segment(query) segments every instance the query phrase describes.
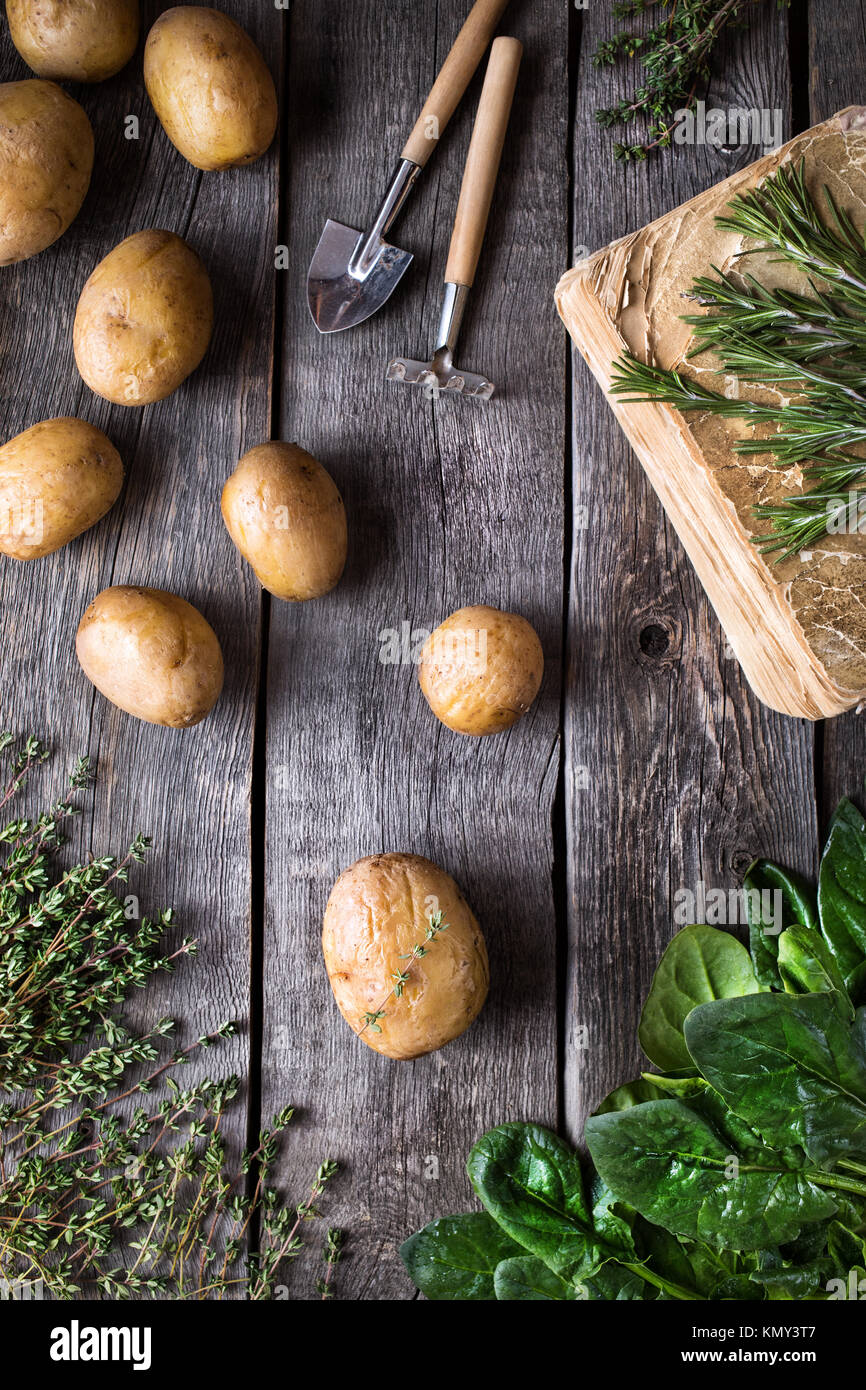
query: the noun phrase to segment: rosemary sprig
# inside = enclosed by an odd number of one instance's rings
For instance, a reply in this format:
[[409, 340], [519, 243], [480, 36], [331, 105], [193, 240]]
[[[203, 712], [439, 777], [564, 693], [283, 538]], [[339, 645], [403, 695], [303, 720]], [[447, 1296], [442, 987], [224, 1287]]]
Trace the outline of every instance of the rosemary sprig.
[[[866, 485], [854, 486], [852, 480], [847, 499], [841, 497], [839, 488], [829, 489], [817, 488], [798, 498], [782, 500], [774, 504], [762, 504], [755, 507], [755, 515], [772, 522], [773, 535], [759, 539], [759, 548], [763, 554], [783, 550], [783, 557], [806, 550], [818, 541], [830, 530], [845, 531], [863, 531], [866, 527], [861, 499], [866, 497]], [[856, 476], [863, 474], [862, 460]]]
[[[621, 161], [644, 160], [653, 149], [670, 147], [677, 124], [677, 112], [692, 110], [700, 87], [709, 82], [711, 57], [724, 28], [743, 23], [748, 13], [761, 0], [623, 0], [612, 7], [615, 19], [632, 20], [661, 5], [664, 12], [658, 23], [642, 34], [627, 29], [600, 43], [593, 57], [594, 66], [611, 66], [623, 59], [639, 59], [645, 78], [630, 98], [619, 100], [613, 106], [596, 110], [596, 120], [606, 128], [642, 119], [647, 127], [644, 139], [614, 144], [614, 156]], [[789, 0], [777, 0], [780, 9], [789, 4]]]
[[434, 942], [439, 935], [448, 929], [448, 924], [443, 922], [443, 913], [440, 911], [430, 916], [423, 941], [415, 944], [411, 952], [400, 955], [398, 959], [407, 961], [407, 966], [392, 973], [393, 986], [376, 1010], [364, 1012], [363, 1017], [363, 1025], [358, 1032], [359, 1037], [369, 1028], [372, 1032], [381, 1033], [380, 1020], [386, 1016], [385, 1006], [392, 997], [399, 999], [403, 996], [404, 989], [410, 978], [412, 964], [427, 955], [430, 943]]
[[[234, 1034], [228, 1021], [184, 1047], [164, 1053], [175, 1026], [165, 1017], [137, 1037], [125, 1028], [117, 1012], [133, 988], [196, 952], [194, 939], [167, 948], [163, 940], [174, 922], [170, 911], [139, 921], [119, 894], [131, 864], [144, 861], [150, 841], [138, 835], [123, 858], [104, 857], [56, 875], [52, 861], [67, 822], [79, 809], [68, 796], [35, 819], [14, 819], [0, 833], [8, 857], [0, 867], [0, 1287], [41, 1292], [51, 1298], [222, 1298], [236, 1292], [253, 1299], [271, 1297], [282, 1265], [300, 1253], [300, 1223], [319, 1215], [315, 1205], [337, 1168], [331, 1161], [320, 1166], [307, 1197], [297, 1206], [287, 1205], [270, 1181], [282, 1136], [292, 1117], [291, 1108], [280, 1112], [233, 1168], [229, 1167], [222, 1119], [241, 1087], [237, 1075], [181, 1089], [174, 1074], [197, 1053]], [[7, 781], [0, 789], [0, 806], [6, 806], [48, 752], [32, 738], [16, 753], [12, 736], [0, 733], [0, 751], [11, 757]], [[70, 779], [72, 791], [82, 791], [91, 780], [88, 760], [79, 760]], [[258, 1213], [262, 1228], [259, 1250], [247, 1255], [248, 1231]]]
[[866, 456], [856, 451], [866, 446], [866, 242], [847, 213], [824, 191], [828, 215], [824, 220], [806, 185], [803, 163], [794, 168], [781, 167], [758, 188], [735, 198], [717, 224], [757, 241], [742, 256], [765, 250], [794, 265], [808, 277], [809, 294], [765, 287], [750, 273], [740, 277], [714, 269], [718, 279], [698, 278], [691, 292], [706, 312], [683, 317], [695, 334], [690, 359], [711, 350], [719, 360], [719, 369], [743, 383], [786, 389], [778, 402], [754, 401], [745, 395], [725, 396], [684, 377], [681, 372], [649, 366], [626, 356], [617, 361], [611, 390], [625, 402], [663, 401], [684, 413], [699, 412], [745, 420], [764, 431], [733, 445], [735, 453], [770, 456], [779, 468], [797, 467], [815, 486], [753, 510], [756, 517], [770, 524], [770, 533], [753, 538], [762, 553], [777, 553], [777, 563], [805, 550], [829, 531], [860, 529], [860, 498], [866, 490]]

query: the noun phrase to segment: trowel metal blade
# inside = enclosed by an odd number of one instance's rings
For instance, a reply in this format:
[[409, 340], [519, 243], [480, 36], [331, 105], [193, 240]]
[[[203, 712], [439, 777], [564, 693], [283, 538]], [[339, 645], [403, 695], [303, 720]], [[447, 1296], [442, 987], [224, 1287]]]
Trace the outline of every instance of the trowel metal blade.
[[413, 258], [411, 254], [382, 241], [378, 252], [362, 274], [352, 269], [352, 263], [365, 237], [365, 233], [328, 219], [311, 262], [307, 282], [309, 308], [314, 322], [321, 333], [340, 331], [354, 326], [371, 316], [386, 302], [405, 272]]

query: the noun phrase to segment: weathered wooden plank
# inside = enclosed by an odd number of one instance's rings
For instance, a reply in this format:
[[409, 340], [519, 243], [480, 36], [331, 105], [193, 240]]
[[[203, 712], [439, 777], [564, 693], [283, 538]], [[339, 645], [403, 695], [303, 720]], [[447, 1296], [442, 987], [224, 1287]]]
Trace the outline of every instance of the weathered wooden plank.
[[[97, 852], [123, 848], [138, 829], [153, 834], [154, 850], [147, 872], [134, 877], [144, 910], [173, 903], [182, 931], [200, 937], [200, 958], [169, 979], [156, 979], [129, 1010], [138, 1022], [169, 1014], [182, 1020], [185, 1042], [229, 1017], [245, 1022], [249, 1005], [250, 862], [250, 770], [260, 611], [259, 588], [233, 549], [219, 517], [219, 488], [242, 450], [269, 435], [277, 151], [246, 169], [204, 176], [184, 162], [162, 131], [143, 91], [140, 48], [125, 72], [103, 85], [71, 89], [92, 117], [97, 151], [93, 184], [80, 216], [62, 241], [32, 261], [3, 270], [0, 380], [3, 438], [49, 415], [80, 413], [107, 431], [123, 456], [128, 477], [121, 499], [102, 524], [58, 554], [24, 567], [5, 559], [0, 567], [4, 680], [3, 723], [37, 732], [55, 746], [61, 763], [86, 750], [99, 761], [99, 784], [94, 808], [78, 828], [79, 843]], [[202, 366], [171, 398], [139, 411], [101, 402], [80, 380], [72, 359], [71, 328], [78, 292], [96, 262], [127, 234], [152, 225], [182, 233], [202, 256], [215, 287], [215, 336]], [[75, 660], [74, 637], [79, 618], [92, 597], [108, 584], [144, 583], [178, 592], [203, 610], [220, 637], [226, 661], [226, 689], [215, 711], [202, 725], [184, 732], [144, 725], [113, 708], [86, 681]], [[282, 49], [282, 15], [273, 8], [239, 0], [231, 10], [258, 40], [276, 76]], [[204, 1058], [184, 1076], [246, 1071], [249, 1041], [243, 1028], [238, 1039]], [[4, 80], [28, 75], [4, 33], [1, 68]], [[241, 1096], [227, 1131], [236, 1143], [246, 1138], [246, 1104]], [[139, 116], [140, 139], [124, 139], [124, 116]], [[143, 36], [161, 5], [144, 6]]]
[[[574, 379], [573, 490], [575, 521], [567, 650], [565, 730], [569, 957], [566, 990], [565, 1108], [568, 1132], [579, 1141], [585, 1116], [611, 1087], [637, 1074], [644, 1063], [635, 1040], [639, 1013], [656, 961], [675, 930], [673, 911], [676, 890], [734, 886], [753, 854], [767, 853], [808, 870], [813, 866], [814, 828], [811, 727], [771, 713], [751, 696], [681, 547], [583, 362], [576, 360]], [[612, 28], [608, 7], [590, 6], [584, 15], [575, 121], [574, 244], [593, 250], [660, 215], [755, 157], [758, 149], [683, 145], [643, 165], [614, 166], [609, 135], [595, 125], [592, 111], [621, 93], [622, 77], [590, 67], [591, 53]], [[724, 72], [706, 98], [711, 107], [781, 108], [788, 136], [789, 98], [784, 18], [768, 5], [747, 32], [729, 37], [723, 54]]]
[[866, 103], [866, 5], [863, 0], [850, 0], [844, 5], [833, 4], [833, 0], [809, 0], [808, 23], [809, 96], [812, 123], [822, 120], [849, 105]]
[[[859, 0], [840, 7], [827, 0], [812, 0], [809, 9], [809, 91], [811, 119], [816, 122], [851, 104], [866, 104], [866, 4]], [[824, 724], [821, 766], [816, 768], [823, 830], [839, 798], [844, 794], [860, 798], [866, 766], [866, 727], [861, 713], [852, 712]]]
[[[396, 1257], [397, 1244], [421, 1223], [473, 1201], [463, 1167], [468, 1146], [490, 1123], [521, 1116], [556, 1121], [556, 1021], [551, 816], [556, 777], [562, 572], [563, 338], [551, 311], [550, 293], [565, 254], [566, 6], [549, 0], [509, 11], [503, 30], [524, 39], [526, 52], [486, 247], [460, 345], [466, 367], [486, 370], [503, 390], [489, 405], [461, 399], [434, 403], [382, 379], [393, 354], [419, 355], [431, 344], [439, 309], [439, 288], [480, 79], [441, 143], [392, 239], [416, 252], [416, 264], [385, 310], [349, 334], [320, 339], [308, 319], [303, 290], [307, 264], [326, 216], [359, 225], [370, 215], [394, 160], [467, 9], [467, 0], [442, 0], [435, 12], [362, 0], [340, 13], [300, 0], [292, 9], [290, 48], [290, 268], [284, 283], [285, 327], [281, 430], [323, 459], [344, 493], [351, 530], [347, 573], [335, 594], [305, 607], [273, 606], [270, 633], [268, 724], [268, 842], [263, 1103], [267, 1113], [287, 1090], [303, 1112], [291, 1149], [294, 1188], [328, 1155], [348, 1168], [327, 1197], [328, 1220], [347, 1228], [351, 1242], [338, 1278], [341, 1298], [409, 1298], [413, 1291]], [[492, 965], [492, 994], [476, 1026], [442, 1052], [409, 1064], [388, 1062], [354, 1039], [333, 1004], [321, 957], [320, 920], [333, 879], [358, 856], [383, 849], [419, 851], [442, 864], [460, 882], [486, 930]], [[478, 742], [458, 738], [437, 724], [421, 697], [414, 667], [380, 662], [384, 629], [429, 628], [463, 603], [479, 601], [520, 611], [539, 628], [548, 661], [542, 695], [528, 718], [504, 736]], [[315, 1263], [295, 1266], [292, 1297], [312, 1297]], [[318, 112], [316, 141], [309, 137], [309, 111]]]

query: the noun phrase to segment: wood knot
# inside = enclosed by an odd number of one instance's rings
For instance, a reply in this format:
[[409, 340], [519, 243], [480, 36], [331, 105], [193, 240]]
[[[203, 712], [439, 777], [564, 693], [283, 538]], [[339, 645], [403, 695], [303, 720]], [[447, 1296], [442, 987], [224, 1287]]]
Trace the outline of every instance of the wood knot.
[[664, 627], [656, 623], [650, 623], [641, 629], [639, 636], [639, 643], [641, 651], [646, 655], [655, 658], [661, 657], [668, 651], [670, 644], [670, 636]]

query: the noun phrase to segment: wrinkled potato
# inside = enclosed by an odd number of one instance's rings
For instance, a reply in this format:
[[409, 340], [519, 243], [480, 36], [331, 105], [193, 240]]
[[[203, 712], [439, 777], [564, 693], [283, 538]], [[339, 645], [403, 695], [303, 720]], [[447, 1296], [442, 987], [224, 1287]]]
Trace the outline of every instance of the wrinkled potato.
[[523, 617], [480, 604], [463, 608], [451, 615], [429, 637], [422, 650], [419, 671], [420, 686], [433, 712], [446, 726], [459, 733], [477, 736], [493, 734], [508, 728], [529, 709], [538, 692], [543, 674], [543, 652], [536, 632]]
[[24, 561], [54, 552], [98, 522], [116, 501], [123, 483], [123, 467], [119, 454], [106, 436], [94, 426], [78, 418], [66, 417], [40, 422], [8, 441], [0, 450], [0, 552]]
[[280, 599], [297, 601], [320, 597], [334, 588], [343, 573], [347, 551], [346, 517], [340, 493], [327, 471], [315, 458], [295, 444], [272, 442], [249, 449], [223, 488], [221, 504], [223, 518], [234, 544], [253, 568], [263, 587]]
[[214, 706], [222, 689], [224, 670], [220, 645], [214, 632], [199, 611], [181, 597], [156, 589], [122, 585], [112, 587], [99, 594], [82, 617], [76, 637], [76, 654], [86, 675], [101, 693], [122, 710], [146, 722], [180, 728], [198, 724]]
[[266, 152], [273, 140], [278, 118], [277, 98], [272, 76], [257, 46], [240, 25], [221, 11], [199, 6], [180, 6], [165, 11], [151, 27], [144, 51], [144, 81], [155, 112], [170, 140], [191, 165], [204, 170], [220, 170], [253, 162]]
[[6, 9], [12, 41], [24, 61], [39, 77], [84, 82], [99, 82], [118, 72], [132, 57], [138, 40], [139, 24], [139, 0], [6, 0]]
[[89, 186], [94, 156], [94, 139], [91, 124], [82, 107], [53, 82], [32, 79], [0, 84], [0, 265], [7, 265], [37, 255], [62, 235], [79, 212]]
[[83, 287], [78, 303], [73, 328], [74, 355], [81, 377], [95, 393], [119, 405], [139, 406], [161, 400], [172, 393], [199, 364], [209, 344], [213, 326], [213, 300], [209, 276], [198, 255], [178, 236], [165, 230], [149, 229], [126, 238], [99, 263]]
[[[332, 889], [325, 912], [322, 939], [326, 967], [337, 1005], [352, 1029], [374, 1050], [396, 1060], [412, 1059], [438, 1049], [459, 1036], [476, 1018], [486, 999], [489, 983], [488, 957], [481, 929], [454, 880], [438, 866], [421, 856], [405, 853], [388, 853], [362, 858], [342, 873]], [[427, 942], [427, 954], [415, 960], [408, 959], [416, 945], [423, 943], [439, 912], [446, 929]], [[396, 971], [409, 974], [399, 998], [392, 993]], [[374, 1014], [376, 1028], [366, 1020]]]

